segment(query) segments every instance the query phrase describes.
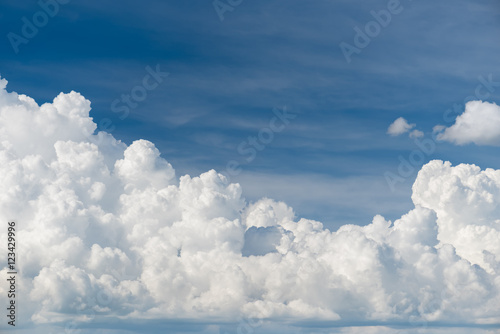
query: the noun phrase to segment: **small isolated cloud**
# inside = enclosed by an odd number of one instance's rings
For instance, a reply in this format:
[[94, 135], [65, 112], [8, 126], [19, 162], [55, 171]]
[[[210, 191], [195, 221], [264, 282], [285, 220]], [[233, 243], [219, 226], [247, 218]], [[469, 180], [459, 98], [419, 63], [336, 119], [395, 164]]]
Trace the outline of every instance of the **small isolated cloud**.
[[409, 124], [406, 119], [402, 118], [404, 117], [400, 117], [394, 121], [389, 127], [386, 133], [392, 136], [396, 136], [400, 135], [409, 131], [416, 126], [414, 125], [416, 124]]
[[424, 136], [424, 133], [421, 131], [416, 129], [412, 131], [411, 131], [409, 135], [410, 138], [420, 138]]
[[485, 145], [500, 146], [500, 107], [494, 103], [479, 101], [471, 101], [465, 104], [465, 111], [457, 117], [454, 124], [448, 128], [444, 127], [434, 127], [440, 132], [437, 137], [440, 140], [447, 141], [459, 145], [474, 143], [477, 145]]
[[[127, 146], [108, 134], [92, 134], [96, 127], [89, 115], [90, 102], [78, 93], [60, 94], [51, 102], [39, 106], [32, 98], [5, 91], [6, 81], [0, 80], [0, 223], [18, 217], [18, 302], [22, 307], [20, 323], [36, 326], [47, 324], [93, 327], [106, 322], [163, 321], [174, 319], [194, 319], [198, 323], [218, 323], [260, 317], [267, 319], [266, 323], [287, 319], [315, 321], [425, 324], [429, 321], [444, 323], [500, 324], [500, 171], [464, 164], [452, 167], [449, 162], [431, 161], [421, 169], [414, 184], [412, 198], [415, 207], [393, 223], [378, 214], [369, 224], [345, 225], [334, 231], [327, 230], [321, 222], [297, 217], [292, 209], [284, 203], [265, 198], [252, 204], [243, 199], [240, 185], [228, 183], [225, 177], [213, 170], [194, 176], [176, 176], [174, 169], [149, 140], [138, 140]], [[7, 247], [0, 247], [0, 296], [7, 296]], [[0, 229], [0, 240], [8, 240], [6, 227]]]

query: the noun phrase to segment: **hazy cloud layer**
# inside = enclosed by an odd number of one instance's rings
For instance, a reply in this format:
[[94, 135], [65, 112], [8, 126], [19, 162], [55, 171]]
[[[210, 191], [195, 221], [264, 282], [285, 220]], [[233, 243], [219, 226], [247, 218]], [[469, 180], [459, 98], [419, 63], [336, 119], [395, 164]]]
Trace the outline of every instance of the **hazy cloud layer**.
[[[430, 321], [489, 324], [500, 322], [500, 248], [499, 243], [500, 171], [468, 165], [451, 166], [448, 162], [432, 161], [422, 168], [413, 187], [414, 209], [392, 223], [377, 215], [367, 226], [346, 225], [333, 232], [325, 229], [320, 222], [296, 217], [292, 209], [284, 203], [265, 198], [255, 203], [246, 203], [238, 184], [228, 184], [223, 176], [212, 170], [197, 176], [176, 176], [173, 167], [164, 160], [151, 142], [139, 140], [128, 146], [103, 133], [91, 135], [96, 127], [89, 115], [90, 103], [77, 93], [61, 94], [50, 103], [39, 106], [30, 97], [6, 92], [4, 79], [0, 91], [0, 221], [17, 219], [19, 230], [20, 302], [23, 306], [23, 321], [39, 324], [75, 320], [85, 322], [107, 319], [201, 319], [207, 321], [233, 321], [239, 317], [260, 317], [273, 320], [302, 320], [396, 322], [410, 325]], [[1, 280], [0, 295], [5, 295], [7, 287], [5, 280]], [[0, 238], [6, 239], [6, 228], [0, 230]], [[3, 247], [0, 257], [3, 262], [7, 254]], [[5, 267], [0, 274], [6, 276]]]

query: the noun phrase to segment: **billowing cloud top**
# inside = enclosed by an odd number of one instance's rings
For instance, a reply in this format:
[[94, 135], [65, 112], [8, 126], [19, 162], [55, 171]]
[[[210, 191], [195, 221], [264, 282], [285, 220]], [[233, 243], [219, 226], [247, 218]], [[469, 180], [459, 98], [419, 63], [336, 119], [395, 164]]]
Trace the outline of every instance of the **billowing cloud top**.
[[494, 103], [479, 101], [471, 101], [466, 104], [464, 113], [457, 117], [454, 124], [447, 128], [439, 128], [442, 132], [438, 135], [438, 139], [451, 142], [460, 145], [471, 143], [479, 145], [487, 145], [500, 146], [500, 107]]
[[[50, 103], [39, 106], [29, 97], [5, 91], [6, 81], [2, 79], [0, 93], [0, 221], [16, 220], [18, 225], [19, 303], [23, 308], [24, 323], [59, 323], [71, 320], [83, 323], [100, 319], [196, 319], [206, 321], [232, 321], [240, 316], [286, 321], [308, 319], [338, 321], [419, 323], [429, 321], [476, 323], [500, 323], [500, 171], [468, 165], [451, 166], [448, 162], [432, 161], [422, 168], [413, 187], [415, 208], [393, 223], [378, 215], [367, 226], [347, 225], [332, 233], [317, 221], [296, 218], [293, 210], [284, 203], [266, 199], [249, 204], [242, 198], [240, 185], [228, 183], [224, 176], [212, 170], [195, 177], [187, 175], [177, 178], [171, 165], [162, 158], [153, 144], [140, 139], [128, 147], [108, 134], [92, 134], [96, 127], [89, 115], [90, 103], [77, 93], [61, 94]], [[0, 295], [6, 295], [7, 281], [1, 279]], [[1, 228], [0, 239], [7, 240], [6, 228]], [[6, 248], [1, 247], [0, 258], [6, 260]], [[0, 277], [6, 277], [8, 269], [3, 267]]]

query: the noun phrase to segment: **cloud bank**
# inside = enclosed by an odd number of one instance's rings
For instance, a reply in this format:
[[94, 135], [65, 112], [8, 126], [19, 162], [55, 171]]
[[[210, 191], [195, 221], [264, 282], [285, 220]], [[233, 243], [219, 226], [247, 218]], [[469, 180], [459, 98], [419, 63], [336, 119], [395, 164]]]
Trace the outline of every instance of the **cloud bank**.
[[[18, 299], [23, 308], [21, 323], [37, 325], [48, 323], [85, 323], [107, 319], [193, 319], [217, 323], [255, 317], [270, 321], [298, 321], [303, 320], [419, 324], [430, 322], [485, 324], [500, 323], [500, 171], [468, 165], [451, 166], [449, 162], [432, 161], [422, 168], [413, 187], [414, 209], [392, 223], [378, 215], [366, 226], [346, 225], [335, 231], [326, 230], [320, 222], [296, 217], [292, 209], [284, 203], [265, 198], [253, 203], [247, 203], [238, 184], [229, 184], [224, 176], [212, 170], [197, 176], [176, 176], [175, 171], [150, 141], [139, 140], [128, 146], [104, 133], [93, 134], [97, 126], [89, 116], [90, 102], [77, 93], [61, 94], [49, 103], [40, 106], [28, 96], [6, 92], [6, 80], [0, 82], [0, 222], [15, 219], [18, 223], [19, 284], [21, 289]], [[7, 293], [6, 281], [1, 279], [0, 296]], [[0, 239], [7, 240], [6, 229], [0, 229]], [[7, 258], [4, 246], [0, 251], [2, 261]], [[7, 269], [2, 266], [0, 277], [6, 277]]]

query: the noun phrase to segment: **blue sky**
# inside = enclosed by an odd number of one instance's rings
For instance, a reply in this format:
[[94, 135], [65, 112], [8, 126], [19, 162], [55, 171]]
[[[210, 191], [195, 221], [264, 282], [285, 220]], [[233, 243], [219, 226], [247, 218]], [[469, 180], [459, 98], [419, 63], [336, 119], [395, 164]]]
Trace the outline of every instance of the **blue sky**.
[[[259, 131], [271, 118], [273, 108], [284, 106], [300, 115], [264, 149], [234, 180], [243, 184], [248, 199], [268, 196], [290, 203], [300, 216], [321, 220], [333, 229], [344, 223], [367, 224], [377, 212], [393, 219], [412, 206], [408, 196], [416, 172], [392, 192], [385, 184], [383, 173], [397, 169], [399, 155], [407, 156], [416, 146], [409, 138], [390, 138], [386, 133], [387, 126], [401, 115], [427, 133], [442, 120], [443, 112], [473, 93], [480, 75], [500, 77], [496, 65], [499, 46], [491, 40], [499, 34], [499, 4], [494, 1], [402, 1], [401, 9], [371, 42], [347, 63], [339, 47], [340, 42], [353, 43], [355, 26], [364, 27], [372, 18], [369, 11], [387, 9], [387, 1], [316, 1], [313, 5], [300, 2], [244, 1], [232, 11], [225, 12], [221, 22], [210, 1], [170, 1], [117, 2], [101, 1], [70, 2], [61, 6], [60, 12], [27, 43], [19, 45], [19, 54], [15, 53], [7, 38], [1, 40], [1, 75], [9, 80], [9, 88], [33, 96], [39, 103], [51, 100], [59, 92], [78, 91], [93, 102], [91, 116], [98, 121], [107, 117], [114, 123], [114, 136], [128, 143], [141, 137], [153, 141], [179, 174], [196, 174], [209, 169], [224, 170], [228, 160], [241, 160], [236, 146]], [[147, 66], [157, 66], [171, 75], [123, 120], [111, 110], [111, 102], [141, 82]], [[477, 163], [485, 168], [499, 165], [493, 149], [442, 144], [430, 158]], [[20, 34], [23, 16], [30, 17], [41, 9], [35, 1], [2, 5], [1, 22], [3, 31]], [[497, 101], [500, 93], [496, 90], [490, 100]]]
[[[139, 138], [153, 142], [161, 154], [175, 169], [177, 176], [188, 174], [195, 176], [212, 169], [223, 173], [229, 162], [237, 162], [243, 170], [230, 180], [242, 184], [243, 196], [250, 202], [266, 197], [285, 202], [295, 210], [296, 216], [317, 220], [333, 231], [346, 224], [368, 225], [377, 213], [392, 221], [413, 209], [412, 186], [422, 165], [433, 159], [500, 169], [498, 146], [459, 145], [437, 140], [435, 150], [413, 166], [411, 171], [392, 188], [386, 181], [387, 172], [397, 174], [401, 158], [408, 160], [419, 148], [409, 135], [389, 136], [386, 129], [401, 116], [425, 134], [420, 140], [431, 140], [434, 125], [452, 126], [455, 116], [464, 111], [464, 102], [477, 98], [478, 90], [488, 95], [486, 101], [500, 103], [500, 69], [498, 65], [500, 26], [500, 3], [495, 0], [446, 0], [356, 1], [338, 0], [296, 1], [243, 1], [220, 15], [211, 1], [146, 0], [142, 1], [72, 0], [60, 5], [59, 11], [23, 43], [13, 46], [8, 34], [23, 35], [24, 18], [31, 22], [42, 9], [37, 1], [1, 3], [0, 25], [4, 38], [0, 38], [0, 75], [9, 81], [7, 89], [30, 96], [40, 104], [51, 101], [61, 92], [77, 91], [92, 102], [91, 118], [129, 146]], [[364, 29], [377, 13], [392, 6], [398, 7], [387, 24], [371, 37], [369, 43], [346, 58], [340, 46], [343, 42], [355, 46], [357, 28]], [[284, 108], [293, 116], [252, 159], [240, 149], [270, 125]], [[151, 332], [164, 330], [182, 331], [203, 329], [217, 331], [204, 323], [195, 324], [188, 319], [186, 324], [181, 320], [165, 324], [149, 323]], [[131, 103], [124, 118], [122, 96], [140, 91], [145, 82], [154, 86], [143, 99]], [[287, 321], [283, 326], [273, 324], [261, 330], [305, 332], [307, 325]], [[153, 70], [169, 73], [155, 83], [150, 77]], [[371, 325], [371, 322], [351, 323], [349, 317], [343, 325]], [[445, 321], [434, 325], [446, 327], [455, 325]], [[126, 333], [117, 324], [115, 333]], [[102, 328], [113, 327], [114, 323], [104, 323]], [[336, 332], [327, 325], [324, 333]], [[98, 321], [87, 326], [101, 326]]]

